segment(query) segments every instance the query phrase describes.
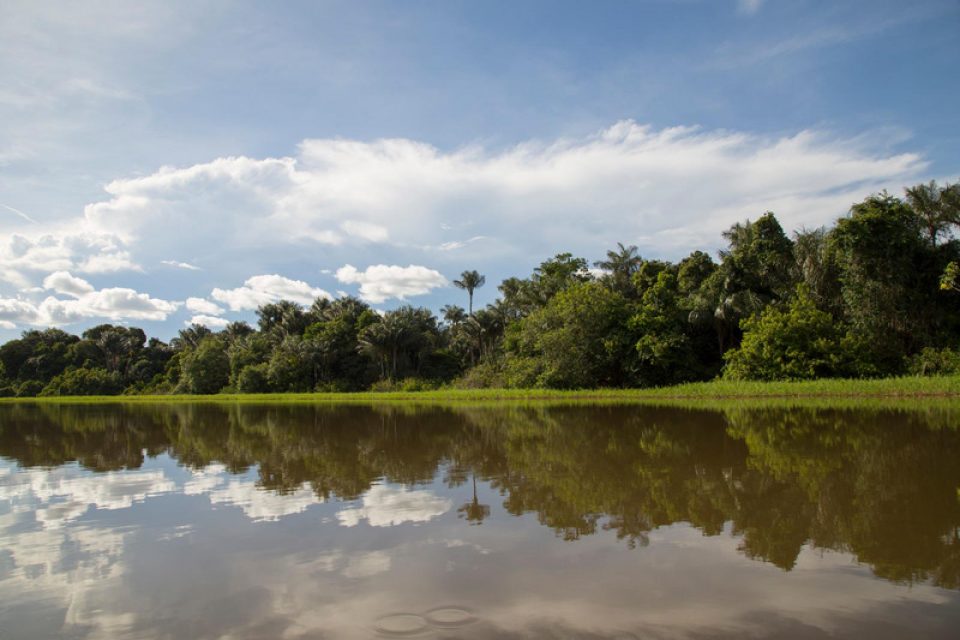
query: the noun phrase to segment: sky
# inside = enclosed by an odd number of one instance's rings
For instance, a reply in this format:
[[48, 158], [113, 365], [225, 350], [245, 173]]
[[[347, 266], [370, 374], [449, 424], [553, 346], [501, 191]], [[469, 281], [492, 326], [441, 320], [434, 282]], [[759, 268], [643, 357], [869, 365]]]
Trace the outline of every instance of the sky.
[[476, 269], [488, 277], [474, 304], [493, 302], [501, 279], [528, 275], [539, 263], [562, 251], [596, 261], [619, 242], [637, 245], [644, 258], [679, 259], [693, 250], [718, 251], [724, 228], [773, 210], [787, 231], [830, 224], [866, 195], [929, 181], [960, 180], [960, 82], [960, 2], [956, 0], [649, 0], [588, 2], [247, 2], [239, 0], [45, 2], [6, 0], [0, 4], [0, 341], [35, 327], [57, 326], [74, 333], [103, 322], [134, 325], [165, 340], [194, 321], [216, 329], [233, 320], [254, 321], [256, 306], [283, 298], [306, 303], [317, 297], [360, 296], [375, 307], [466, 305], [466, 294], [451, 285], [463, 270]]

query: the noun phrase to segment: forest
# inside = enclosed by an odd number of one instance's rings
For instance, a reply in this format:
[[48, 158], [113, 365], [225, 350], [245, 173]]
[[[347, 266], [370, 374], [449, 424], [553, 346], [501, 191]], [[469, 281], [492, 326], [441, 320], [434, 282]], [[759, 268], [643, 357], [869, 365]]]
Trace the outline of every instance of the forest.
[[437, 317], [430, 309], [408, 306], [380, 313], [358, 298], [318, 299], [308, 308], [286, 300], [259, 307], [256, 326], [237, 321], [216, 332], [199, 325], [189, 326], [167, 344], [134, 327], [102, 324], [75, 336], [58, 328], [32, 329], [0, 346], [0, 397], [139, 394], [195, 394], [434, 389], [444, 386], [577, 389], [654, 387], [719, 378], [750, 380], [794, 380], [839, 377], [870, 378], [909, 374], [932, 375], [960, 373], [960, 240], [960, 183], [942, 185], [932, 182], [905, 189], [903, 198], [881, 192], [853, 205], [832, 227], [785, 232], [773, 212], [733, 226], [722, 235], [726, 245], [716, 259], [698, 250], [676, 263], [642, 257], [635, 246], [619, 244], [594, 264], [566, 252], [545, 260], [527, 278], [510, 277], [498, 285], [499, 297], [484, 308], [473, 310], [474, 291], [486, 284], [483, 274], [466, 270], [454, 284], [465, 292], [467, 307], [448, 304]]

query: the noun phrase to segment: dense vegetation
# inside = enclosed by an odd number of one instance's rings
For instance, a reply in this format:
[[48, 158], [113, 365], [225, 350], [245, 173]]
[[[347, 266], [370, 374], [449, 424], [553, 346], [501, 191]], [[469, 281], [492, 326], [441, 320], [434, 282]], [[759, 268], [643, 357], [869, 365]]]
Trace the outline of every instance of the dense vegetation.
[[473, 312], [473, 293], [486, 282], [477, 271], [466, 271], [454, 284], [468, 293], [468, 310], [448, 304], [438, 319], [429, 309], [406, 306], [381, 314], [356, 298], [318, 299], [308, 309], [286, 300], [259, 308], [257, 328], [236, 321], [218, 333], [194, 324], [167, 345], [136, 328], [100, 324], [75, 337], [59, 329], [31, 330], [0, 347], [0, 395], [105, 395], [123, 393], [176, 393], [348, 391], [368, 389], [422, 389], [450, 383], [466, 387], [541, 387], [558, 388], [647, 387], [710, 379], [773, 380], [955, 373], [960, 367], [960, 273], [960, 242], [953, 237], [960, 224], [960, 183], [943, 186], [931, 183], [908, 188], [903, 199], [883, 193], [858, 202], [833, 228], [801, 229], [789, 237], [772, 212], [728, 229], [718, 262], [699, 250], [677, 263], [642, 258], [635, 247], [620, 244], [590, 270], [587, 260], [563, 252], [543, 262], [529, 277], [504, 280], [495, 303]]

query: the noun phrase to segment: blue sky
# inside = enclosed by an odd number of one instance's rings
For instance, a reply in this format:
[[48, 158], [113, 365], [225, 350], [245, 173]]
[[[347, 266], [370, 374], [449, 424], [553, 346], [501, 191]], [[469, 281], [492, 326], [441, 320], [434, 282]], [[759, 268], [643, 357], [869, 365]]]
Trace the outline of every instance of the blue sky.
[[212, 325], [252, 317], [256, 304], [282, 296], [305, 300], [315, 295], [361, 294], [381, 309], [407, 302], [436, 308], [466, 297], [448, 284], [464, 269], [477, 269], [489, 276], [477, 302], [490, 302], [502, 277], [528, 274], [540, 261], [562, 250], [596, 260], [619, 241], [640, 246], [643, 256], [677, 259], [695, 248], [717, 250], [722, 229], [772, 209], [788, 229], [829, 223], [866, 194], [932, 179], [960, 179], [957, 70], [960, 59], [960, 4], [955, 0], [917, 1], [639, 0], [632, 2], [112, 2], [46, 3], [7, 1], [0, 8], [0, 337], [11, 338], [27, 327], [57, 325], [74, 332], [103, 321], [128, 322], [166, 339], [195, 317]]

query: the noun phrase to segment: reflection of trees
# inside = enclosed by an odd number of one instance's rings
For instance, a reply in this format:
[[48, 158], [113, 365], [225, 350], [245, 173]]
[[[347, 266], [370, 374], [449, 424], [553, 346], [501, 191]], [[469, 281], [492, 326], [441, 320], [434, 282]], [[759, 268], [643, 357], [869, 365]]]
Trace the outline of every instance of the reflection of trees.
[[[729, 434], [748, 443], [752, 471], [773, 480], [792, 494], [781, 506], [781, 522], [792, 523], [794, 556], [807, 538], [815, 546], [850, 550], [861, 561], [870, 564], [878, 575], [896, 581], [912, 582], [930, 577], [939, 585], [956, 588], [957, 528], [960, 523], [960, 465], [956, 464], [960, 453], [960, 434], [942, 414], [790, 409], [728, 411]], [[761, 517], [762, 532], [770, 532], [774, 519]], [[745, 530], [745, 547], [752, 548], [751, 530]]]
[[186, 405], [13, 405], [0, 408], [0, 453], [27, 466], [53, 466], [74, 460], [95, 471], [140, 467], [144, 457], [166, 452], [188, 467], [200, 468], [215, 462], [237, 472], [257, 467], [261, 487], [285, 493], [309, 483], [322, 498], [356, 499], [380, 479], [407, 484], [430, 482], [440, 468], [449, 486], [474, 485], [473, 499], [458, 509], [467, 522], [480, 523], [491, 509], [477, 498], [476, 480], [487, 482], [503, 496], [503, 507], [512, 514], [532, 513], [561, 537], [572, 540], [608, 529], [632, 546], [643, 546], [652, 528], [687, 521], [707, 535], [718, 535], [729, 521], [745, 555], [791, 570], [803, 544], [852, 552], [883, 578], [906, 582], [929, 579], [945, 587], [960, 588], [960, 464], [960, 435], [951, 414], [934, 411], [904, 413], [815, 409], [738, 409], [719, 412], [633, 407], [559, 407], [480, 409], [375, 408], [355, 406], [229, 406], [192, 404]]

